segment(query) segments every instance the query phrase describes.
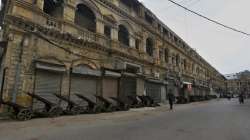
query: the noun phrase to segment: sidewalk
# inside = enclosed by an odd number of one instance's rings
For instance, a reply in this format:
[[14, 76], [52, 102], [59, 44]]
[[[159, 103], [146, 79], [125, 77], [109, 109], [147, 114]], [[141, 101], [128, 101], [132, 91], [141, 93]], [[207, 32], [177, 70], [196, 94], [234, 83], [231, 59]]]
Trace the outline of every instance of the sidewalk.
[[9, 115], [6, 113], [0, 113], [0, 123], [6, 121], [10, 121]]
[[[124, 119], [134, 117], [143, 116], [145, 115], [146, 116], [154, 114], [155, 115], [160, 113], [165, 112], [171, 111], [169, 105], [167, 104], [161, 104], [161, 106], [157, 107], [152, 107], [136, 108], [132, 108], [128, 111], [122, 111], [106, 113], [94, 114], [83, 114], [75, 116], [62, 116], [55, 118], [36, 118], [29, 121], [26, 121], [26, 123], [37, 122], [44, 122], [52, 120], [61, 122], [62, 120], [67, 121], [75, 119], [76, 120], [87, 121], [91, 121], [95, 120], [96, 121], [105, 119], [113, 119], [111, 118], [118, 119], [116, 118]], [[191, 106], [203, 104], [214, 100], [209, 100], [211, 101], [195, 102], [187, 104], [175, 104], [174, 107], [174, 111], [177, 110], [181, 110]], [[2, 123], [7, 122], [5, 123], [12, 122], [18, 122], [14, 120], [13, 120], [8, 117], [8, 114], [0, 114], [0, 123]]]
[[205, 107], [209, 104], [214, 102], [218, 102], [215, 100], [211, 100], [213, 101], [195, 103], [185, 104], [179, 104], [174, 106], [174, 110], [170, 111], [169, 105], [165, 105], [155, 108], [151, 107], [141, 108], [130, 109], [129, 111], [113, 112], [109, 113], [91, 114], [85, 114], [73, 116], [62, 116], [54, 118], [36, 118], [29, 121], [17, 121], [9, 119], [4, 120], [0, 120], [0, 128], [5, 128], [0, 130], [0, 136], [11, 137], [23, 137], [23, 139], [27, 140], [28, 139], [24, 137], [28, 137], [32, 137], [30, 140], [33, 140], [33, 137], [35, 138], [39, 137], [39, 139], [41, 135], [46, 135], [49, 129], [52, 133], [52, 129], [54, 132], [60, 130], [78, 128], [76, 127], [89, 128], [99, 126], [113, 125], [113, 126], [121, 124], [132, 124], [139, 121], [149, 120], [153, 120], [162, 116], [172, 116], [176, 114], [180, 114], [184, 111], [191, 111], [195, 108], [201, 108]]

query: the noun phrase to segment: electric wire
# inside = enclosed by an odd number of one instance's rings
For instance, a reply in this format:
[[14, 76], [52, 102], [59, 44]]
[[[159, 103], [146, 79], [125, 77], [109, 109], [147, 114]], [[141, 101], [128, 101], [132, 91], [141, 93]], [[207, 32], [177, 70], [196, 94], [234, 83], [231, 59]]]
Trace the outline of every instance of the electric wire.
[[[196, 4], [202, 0], [187, 0], [189, 1], [185, 0], [183, 0], [177, 3], [181, 3], [187, 5], [189, 7], [190, 7]], [[171, 5], [163, 9], [166, 10], [167, 10], [171, 8], [174, 8], [172, 7], [176, 5], [174, 4]]]
[[80, 57], [90, 60], [99, 61], [106, 61], [104, 59], [92, 58], [88, 57], [85, 55], [84, 55], [77, 53], [74, 52], [69, 50], [70, 49], [67, 49], [52, 41], [44, 36], [38, 32], [30, 32], [37, 36], [49, 43], [54, 46], [60, 49], [64, 50], [64, 51], [77, 56]]
[[185, 10], [190, 12], [198, 16], [211, 22], [223, 27], [233, 31], [236, 32], [249, 36], [250, 36], [250, 34], [246, 32], [240, 30], [233, 27], [231, 27], [227, 25], [223, 24], [218, 21], [214, 20], [203, 15], [188, 8], [172, 0], [167, 0], [170, 2], [184, 9]]

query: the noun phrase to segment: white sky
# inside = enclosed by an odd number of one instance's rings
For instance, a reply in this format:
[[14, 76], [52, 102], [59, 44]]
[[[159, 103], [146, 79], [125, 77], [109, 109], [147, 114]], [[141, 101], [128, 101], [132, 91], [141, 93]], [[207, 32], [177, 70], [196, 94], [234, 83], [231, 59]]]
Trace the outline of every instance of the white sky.
[[[140, 0], [146, 7], [150, 9], [170, 28], [186, 41], [191, 47], [196, 49], [199, 54], [203, 57], [213, 66], [223, 74], [239, 72], [245, 70], [250, 70], [250, 37], [225, 29], [217, 25], [208, 22], [174, 5], [167, 0]], [[249, 19], [250, 7], [249, 9], [250, 1], [248, 0], [174, 0], [177, 2], [191, 9], [209, 17], [230, 26], [237, 28], [246, 32], [250, 33], [250, 17]], [[1, 6], [1, 0], [0, 3]]]
[[[168, 0], [140, 0], [147, 8], [151, 9], [153, 13], [154, 13], [170, 28], [186, 41], [191, 47], [196, 49], [199, 54], [203, 57], [213, 66], [223, 74], [230, 73], [239, 72], [250, 68], [250, 37], [225, 29], [217, 25], [208, 22], [195, 15], [191, 14], [169, 2]], [[250, 33], [250, 17], [249, 19], [250, 7], [249, 9], [250, 1], [248, 0], [173, 0], [191, 9], [218, 21], [222, 22], [224, 24], [237, 28], [246, 32]]]

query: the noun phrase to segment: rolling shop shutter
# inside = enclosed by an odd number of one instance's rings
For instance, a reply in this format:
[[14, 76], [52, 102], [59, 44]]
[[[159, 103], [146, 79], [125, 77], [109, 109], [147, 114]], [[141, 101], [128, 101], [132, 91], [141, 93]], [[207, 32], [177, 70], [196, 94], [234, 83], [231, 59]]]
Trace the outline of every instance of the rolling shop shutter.
[[118, 90], [119, 86], [118, 82], [120, 77], [121, 77], [121, 74], [120, 73], [107, 70], [105, 70], [105, 73], [104, 78], [102, 83], [103, 91], [103, 96], [107, 98], [110, 97], [118, 97]]
[[127, 77], [123, 77], [121, 80], [121, 89], [120, 94], [121, 92], [120, 97], [123, 98], [125, 100], [127, 100], [127, 96], [136, 96], [136, 84], [137, 86], [136, 82], [136, 78], [132, 77], [131, 77], [125, 76]]
[[109, 97], [117, 97], [118, 95], [118, 79], [109, 77], [105, 77], [103, 80], [103, 96], [108, 98]]
[[161, 102], [161, 85], [157, 83], [151, 82], [146, 82], [146, 95], [151, 97], [154, 101], [158, 103]]
[[79, 104], [84, 105], [86, 105], [86, 103], [80, 99], [76, 98], [74, 94], [80, 94], [85, 96], [94, 101], [96, 101], [95, 97], [93, 96], [97, 94], [97, 83], [98, 81], [96, 77], [86, 76], [75, 74], [73, 74], [71, 78], [71, 99], [75, 101]]
[[[56, 105], [59, 101], [57, 97], [52, 94], [61, 94], [61, 87], [62, 73], [58, 72], [49, 71], [45, 70], [37, 70], [36, 72], [35, 89], [35, 94], [36, 94], [48, 100], [53, 103], [56, 103]], [[42, 109], [44, 106], [44, 104], [39, 101], [35, 100], [33, 100], [33, 108], [36, 109]]]
[[87, 97], [93, 101], [96, 102], [96, 98], [93, 96], [97, 94], [98, 84], [98, 77], [102, 76], [101, 75], [101, 73], [99, 70], [91, 69], [89, 66], [85, 65], [80, 65], [78, 66], [73, 68], [72, 70], [71, 81], [71, 85], [70, 98], [75, 101], [79, 104], [82, 105], [86, 105], [87, 103], [80, 99], [75, 96], [74, 94], [80, 94], [86, 97]]

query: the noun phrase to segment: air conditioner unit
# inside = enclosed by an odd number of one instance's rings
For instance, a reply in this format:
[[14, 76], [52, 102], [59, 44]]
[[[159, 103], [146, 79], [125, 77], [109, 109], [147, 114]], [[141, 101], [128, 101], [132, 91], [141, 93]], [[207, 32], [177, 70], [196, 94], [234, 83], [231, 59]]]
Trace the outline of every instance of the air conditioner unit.
[[160, 78], [160, 73], [159, 72], [155, 72], [154, 75], [155, 78]]

